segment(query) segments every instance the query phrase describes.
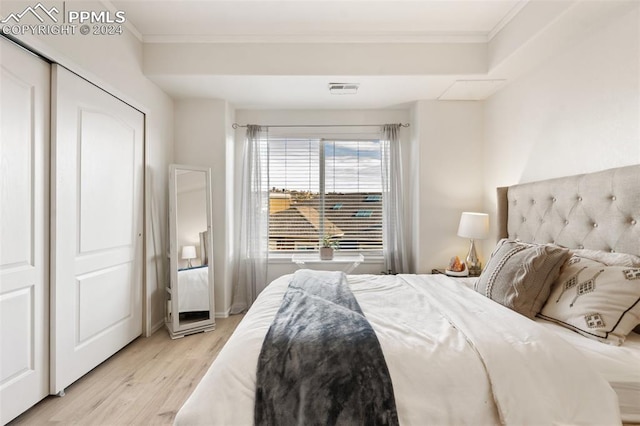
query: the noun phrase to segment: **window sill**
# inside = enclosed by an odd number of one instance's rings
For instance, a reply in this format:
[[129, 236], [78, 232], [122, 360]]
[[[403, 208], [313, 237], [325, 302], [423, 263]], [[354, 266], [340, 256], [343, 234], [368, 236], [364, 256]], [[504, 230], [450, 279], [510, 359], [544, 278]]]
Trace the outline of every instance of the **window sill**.
[[[268, 264], [293, 264], [292, 259], [292, 255], [302, 252], [292, 252], [287, 254], [281, 253], [273, 254], [269, 254]], [[363, 264], [384, 263], [384, 257], [379, 254], [366, 254], [362, 253], [364, 257], [364, 261], [361, 263]], [[358, 252], [345, 252], [345, 254], [354, 254]], [[339, 253], [335, 255], [339, 257]]]

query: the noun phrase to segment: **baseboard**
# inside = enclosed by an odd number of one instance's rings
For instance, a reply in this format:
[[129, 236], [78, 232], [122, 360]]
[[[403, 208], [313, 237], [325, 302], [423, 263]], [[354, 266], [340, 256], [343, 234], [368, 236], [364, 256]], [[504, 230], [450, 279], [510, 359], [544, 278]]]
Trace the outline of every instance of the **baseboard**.
[[155, 333], [157, 331], [164, 326], [164, 319], [162, 319], [151, 327], [149, 331], [149, 334], [144, 336], [145, 337], [149, 337]]
[[221, 312], [215, 312], [215, 318], [228, 318], [230, 314], [230, 308], [225, 311]]

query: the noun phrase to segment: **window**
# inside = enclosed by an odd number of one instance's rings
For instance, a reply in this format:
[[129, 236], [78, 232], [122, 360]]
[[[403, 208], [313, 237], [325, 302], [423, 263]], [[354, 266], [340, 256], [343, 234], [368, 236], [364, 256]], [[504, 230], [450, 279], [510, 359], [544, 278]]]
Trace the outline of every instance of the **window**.
[[307, 250], [318, 250], [322, 235], [330, 235], [338, 244], [340, 250], [356, 250], [361, 252], [382, 253], [382, 189], [380, 142], [376, 140], [332, 140], [307, 138], [269, 138], [268, 150], [269, 185], [270, 189], [269, 248], [272, 252]]

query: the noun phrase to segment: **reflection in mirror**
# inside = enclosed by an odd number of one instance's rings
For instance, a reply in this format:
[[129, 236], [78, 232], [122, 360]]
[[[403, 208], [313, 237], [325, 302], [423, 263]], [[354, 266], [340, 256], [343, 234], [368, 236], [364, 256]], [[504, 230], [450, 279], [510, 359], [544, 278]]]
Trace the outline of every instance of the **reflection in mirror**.
[[213, 304], [213, 272], [208, 260], [211, 245], [210, 170], [205, 168], [177, 165], [172, 165], [170, 169], [170, 188], [171, 284], [167, 291], [170, 301], [168, 305], [167, 326], [172, 337], [181, 337], [186, 334], [214, 329]]
[[209, 288], [207, 267], [198, 255], [196, 248], [201, 252], [200, 243], [200, 232], [206, 232], [207, 226], [206, 213], [205, 172], [195, 171], [178, 170], [176, 175], [177, 197], [177, 233], [178, 249], [181, 255], [178, 272], [179, 321], [181, 325], [193, 321], [209, 318], [210, 309], [208, 297]]

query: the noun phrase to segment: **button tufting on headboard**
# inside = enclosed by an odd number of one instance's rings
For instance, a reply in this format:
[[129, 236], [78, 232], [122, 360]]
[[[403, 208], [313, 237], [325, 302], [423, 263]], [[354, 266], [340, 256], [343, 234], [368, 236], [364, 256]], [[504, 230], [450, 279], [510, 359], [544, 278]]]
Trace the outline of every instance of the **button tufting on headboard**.
[[[500, 237], [507, 236], [529, 242], [548, 243], [554, 242], [559, 245], [567, 247], [629, 253], [640, 255], [640, 227], [635, 226], [640, 215], [640, 164], [592, 173], [523, 184], [498, 189], [499, 201], [499, 223]], [[528, 200], [519, 204], [518, 200]]]

